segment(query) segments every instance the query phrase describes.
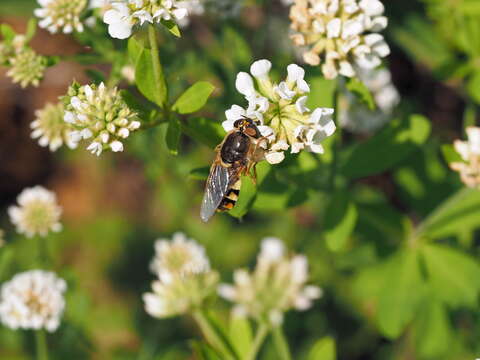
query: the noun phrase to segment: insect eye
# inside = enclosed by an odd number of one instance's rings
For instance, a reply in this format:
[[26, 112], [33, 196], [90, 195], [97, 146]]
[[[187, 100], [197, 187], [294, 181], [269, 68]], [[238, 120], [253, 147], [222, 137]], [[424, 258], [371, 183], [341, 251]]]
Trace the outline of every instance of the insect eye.
[[234, 123], [234, 127], [236, 128], [240, 128], [242, 125], [244, 120], [236, 120]]

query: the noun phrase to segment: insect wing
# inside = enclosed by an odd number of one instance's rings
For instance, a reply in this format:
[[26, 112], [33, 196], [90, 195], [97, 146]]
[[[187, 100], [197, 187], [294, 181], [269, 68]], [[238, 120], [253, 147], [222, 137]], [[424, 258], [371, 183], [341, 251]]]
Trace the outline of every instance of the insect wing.
[[211, 218], [220, 204], [222, 200], [225, 195], [229, 185], [230, 177], [228, 169], [224, 167], [217, 164], [214, 164], [212, 167], [208, 178], [204, 195], [202, 202], [200, 216], [203, 221], [206, 222]]

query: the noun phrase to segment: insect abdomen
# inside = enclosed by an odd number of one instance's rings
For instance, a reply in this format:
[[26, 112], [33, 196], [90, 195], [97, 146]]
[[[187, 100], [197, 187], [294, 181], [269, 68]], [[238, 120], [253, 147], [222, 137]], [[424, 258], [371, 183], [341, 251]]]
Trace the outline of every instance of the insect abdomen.
[[220, 204], [217, 209], [218, 212], [228, 211], [232, 209], [235, 205], [238, 199], [238, 197], [240, 192], [241, 180], [239, 179], [228, 189]]

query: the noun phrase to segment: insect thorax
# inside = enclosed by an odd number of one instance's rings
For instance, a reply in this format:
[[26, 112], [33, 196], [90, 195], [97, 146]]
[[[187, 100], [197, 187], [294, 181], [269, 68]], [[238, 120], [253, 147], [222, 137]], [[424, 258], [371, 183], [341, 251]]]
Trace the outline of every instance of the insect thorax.
[[239, 131], [230, 134], [225, 140], [220, 151], [221, 158], [223, 162], [230, 164], [234, 163], [241, 160], [244, 160], [248, 152], [251, 143], [250, 138], [246, 135]]

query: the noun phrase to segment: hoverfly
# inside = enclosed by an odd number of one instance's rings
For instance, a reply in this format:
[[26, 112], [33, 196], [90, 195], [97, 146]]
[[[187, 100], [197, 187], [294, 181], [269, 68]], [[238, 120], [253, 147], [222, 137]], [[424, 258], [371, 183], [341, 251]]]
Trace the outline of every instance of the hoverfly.
[[266, 141], [267, 137], [262, 137], [256, 123], [251, 119], [245, 117], [234, 122], [234, 129], [227, 133], [224, 139], [216, 148], [216, 157], [211, 167], [207, 181], [204, 195], [201, 207], [200, 216], [205, 223], [213, 216], [216, 211], [221, 212], [231, 210], [235, 205], [240, 192], [241, 180], [241, 176], [247, 174], [251, 176], [252, 167], [254, 171], [253, 180], [256, 181], [255, 164], [263, 158], [264, 150], [260, 145], [262, 141]]

